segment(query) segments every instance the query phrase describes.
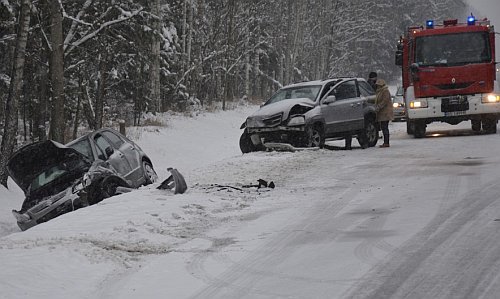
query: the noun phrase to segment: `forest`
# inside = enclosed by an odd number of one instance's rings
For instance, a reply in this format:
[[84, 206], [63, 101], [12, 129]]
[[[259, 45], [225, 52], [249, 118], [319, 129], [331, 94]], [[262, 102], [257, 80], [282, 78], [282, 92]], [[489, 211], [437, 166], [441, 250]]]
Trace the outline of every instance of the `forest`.
[[223, 0], [0, 0], [0, 183], [6, 186], [5, 164], [14, 150], [27, 143], [49, 139], [64, 143], [78, 137], [80, 127], [89, 130], [124, 122], [129, 126], [145, 125], [144, 115], [169, 111], [182, 112], [194, 107], [201, 109], [227, 109], [233, 101], [261, 101], [282, 86], [295, 82], [339, 76], [366, 77], [371, 70], [389, 81], [397, 79], [401, 72], [394, 64], [394, 54], [398, 38], [408, 26], [421, 25], [428, 19], [464, 18], [471, 12], [463, 0], [427, 0], [419, 1], [397, 0], [251, 0], [247, 1]]

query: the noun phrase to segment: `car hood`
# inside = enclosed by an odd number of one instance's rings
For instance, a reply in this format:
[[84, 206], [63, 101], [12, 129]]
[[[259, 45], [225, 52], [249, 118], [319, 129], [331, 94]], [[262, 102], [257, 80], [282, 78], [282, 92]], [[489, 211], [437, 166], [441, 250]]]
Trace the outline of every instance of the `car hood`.
[[37, 175], [55, 165], [66, 161], [79, 160], [83, 161], [90, 166], [91, 162], [85, 156], [73, 149], [51, 140], [38, 142], [27, 145], [15, 152], [9, 159], [7, 163], [7, 170], [9, 175], [19, 187], [23, 190], [25, 194], [28, 192], [30, 185]]
[[274, 103], [263, 106], [258, 110], [251, 115], [251, 117], [262, 116], [271, 116], [279, 113], [283, 113], [283, 119], [288, 118], [288, 115], [291, 108], [298, 104], [310, 107], [314, 107], [314, 102], [308, 98], [298, 98], [296, 99], [290, 99], [284, 100]]

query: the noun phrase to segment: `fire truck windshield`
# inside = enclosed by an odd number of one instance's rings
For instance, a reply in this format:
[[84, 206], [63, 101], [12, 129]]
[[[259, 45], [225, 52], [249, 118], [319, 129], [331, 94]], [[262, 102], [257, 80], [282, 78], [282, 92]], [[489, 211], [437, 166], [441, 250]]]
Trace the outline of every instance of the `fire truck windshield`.
[[468, 64], [490, 62], [492, 57], [490, 47], [488, 33], [484, 32], [468, 32], [466, 33], [447, 34], [417, 37], [415, 40], [416, 44], [415, 55], [415, 61], [420, 66], [455, 66]]

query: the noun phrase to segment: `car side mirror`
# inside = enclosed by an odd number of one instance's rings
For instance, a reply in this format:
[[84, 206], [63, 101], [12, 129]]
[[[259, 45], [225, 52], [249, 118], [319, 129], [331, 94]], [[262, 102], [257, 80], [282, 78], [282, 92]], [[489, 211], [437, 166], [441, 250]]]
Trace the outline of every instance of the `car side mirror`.
[[327, 104], [326, 105], [336, 102], [336, 97], [335, 95], [331, 95], [327, 97], [323, 102], [323, 104]]
[[108, 158], [114, 153], [114, 149], [110, 146], [109, 146], [105, 149], [105, 153]]

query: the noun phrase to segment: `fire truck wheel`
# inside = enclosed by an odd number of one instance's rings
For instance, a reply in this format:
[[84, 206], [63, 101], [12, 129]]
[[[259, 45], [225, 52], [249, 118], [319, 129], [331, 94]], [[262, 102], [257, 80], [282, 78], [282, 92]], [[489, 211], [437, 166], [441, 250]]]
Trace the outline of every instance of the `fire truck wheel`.
[[475, 132], [479, 132], [481, 129], [481, 120], [471, 120], [471, 126], [473, 131]]
[[497, 120], [495, 119], [486, 119], [482, 121], [482, 127], [484, 131], [488, 134], [495, 134], [497, 131]]
[[407, 130], [407, 134], [412, 135], [414, 134], [414, 122], [409, 120], [407, 120], [406, 124]]
[[417, 138], [421, 138], [425, 137], [426, 131], [426, 124], [424, 123], [420, 123], [416, 122], [414, 126], [414, 137]]

